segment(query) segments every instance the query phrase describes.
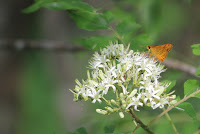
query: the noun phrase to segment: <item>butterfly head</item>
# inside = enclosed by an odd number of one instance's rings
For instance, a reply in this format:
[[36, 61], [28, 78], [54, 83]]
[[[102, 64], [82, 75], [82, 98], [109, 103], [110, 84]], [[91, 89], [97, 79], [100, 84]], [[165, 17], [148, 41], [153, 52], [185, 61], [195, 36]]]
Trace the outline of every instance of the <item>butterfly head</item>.
[[150, 50], [151, 49], [151, 45], [147, 45], [147, 49]]

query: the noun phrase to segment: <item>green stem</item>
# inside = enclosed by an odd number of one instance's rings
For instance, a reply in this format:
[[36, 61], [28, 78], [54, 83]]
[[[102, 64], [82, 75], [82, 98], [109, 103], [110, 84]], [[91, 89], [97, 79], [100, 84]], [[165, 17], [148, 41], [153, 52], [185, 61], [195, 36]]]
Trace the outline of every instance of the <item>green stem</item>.
[[117, 32], [116, 30], [115, 30], [111, 27], [109, 27], [109, 31], [110, 29], [120, 41], [122, 44], [126, 45], [122, 38]]
[[[165, 115], [169, 121], [171, 125], [174, 130], [175, 133], [178, 134], [179, 134], [179, 133], [176, 128], [170, 117], [168, 113], [165, 113]], [[165, 111], [165, 108], [163, 108], [163, 111]]]

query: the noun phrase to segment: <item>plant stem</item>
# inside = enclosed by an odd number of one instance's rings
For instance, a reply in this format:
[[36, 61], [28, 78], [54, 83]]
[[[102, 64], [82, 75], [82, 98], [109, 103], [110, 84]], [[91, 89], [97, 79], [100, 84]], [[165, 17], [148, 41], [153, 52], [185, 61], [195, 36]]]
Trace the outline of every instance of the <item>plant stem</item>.
[[[174, 130], [175, 133], [178, 134], [179, 134], [179, 133], [176, 128], [170, 117], [168, 113], [165, 113], [165, 115], [169, 121], [171, 125]], [[165, 111], [164, 107], [163, 110], [164, 111]]]
[[122, 44], [127, 45], [125, 43], [121, 37], [117, 32], [117, 31], [112, 28], [112, 27], [109, 27], [109, 31], [110, 29], [121, 42]]
[[138, 124], [131, 134], [134, 134], [136, 130], [141, 126]]
[[148, 126], [143, 123], [135, 114], [131, 108], [129, 108], [130, 111], [129, 112], [130, 114], [133, 118], [138, 124], [134, 130], [133, 130], [132, 134], [134, 134], [134, 133], [138, 127], [139, 129], [140, 125], [148, 134], [154, 134], [148, 127]]
[[188, 96], [186, 96], [181, 100], [175, 104], [168, 108], [156, 117], [148, 123], [148, 127], [149, 126], [159, 118], [172, 109], [183, 102], [192, 97], [200, 92], [200, 90], [198, 90], [194, 92]]

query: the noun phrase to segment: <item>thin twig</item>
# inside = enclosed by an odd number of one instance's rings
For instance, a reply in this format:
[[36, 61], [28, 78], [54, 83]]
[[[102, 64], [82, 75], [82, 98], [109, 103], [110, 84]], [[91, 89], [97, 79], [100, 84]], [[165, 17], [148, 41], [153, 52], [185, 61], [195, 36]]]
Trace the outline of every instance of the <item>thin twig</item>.
[[183, 62], [177, 61], [179, 60], [165, 59], [163, 62], [163, 64], [170, 68], [177, 70], [179, 70], [189, 74], [197, 78], [200, 78], [200, 77], [195, 74], [197, 70], [198, 69], [190, 65]]
[[110, 29], [114, 34], [121, 42], [122, 44], [126, 45], [124, 41], [120, 35], [118, 34], [116, 30], [115, 30], [111, 27], [109, 27], [109, 31]]
[[[165, 115], [169, 121], [173, 129], [176, 134], [180, 134], [179, 133], [176, 128], [173, 122], [172, 121], [172, 120], [167, 112], [166, 114], [165, 112]], [[163, 111], [165, 111], [165, 108], [163, 108]]]
[[53, 51], [68, 51], [72, 52], [81, 51], [87, 51], [81, 46], [71, 45], [70, 44], [64, 41], [60, 41], [42, 40], [38, 41], [34, 40], [24, 40], [18, 39], [16, 40], [10, 39], [6, 40], [0, 40], [0, 49], [7, 50], [36, 50]]
[[136, 130], [141, 126], [138, 124], [131, 134], [133, 134], [137, 131]]
[[[153, 133], [148, 127], [148, 126], [143, 123], [135, 114], [132, 109], [128, 109], [131, 110], [129, 112], [130, 114], [133, 118], [138, 124], [139, 125], [149, 134], [153, 134]], [[133, 134], [133, 133], [135, 130], [131, 133]], [[139, 128], [139, 127], [138, 126], [138, 128]]]
[[[70, 44], [64, 41], [43, 40], [35, 41], [37, 40], [33, 40], [15, 39], [3, 39], [5, 40], [0, 40], [0, 49], [7, 50], [31, 50], [37, 49], [47, 51], [64, 51], [72, 52], [83, 51], [87, 51], [87, 49], [85, 49], [81, 46], [69, 45]], [[182, 71], [191, 75], [197, 78], [200, 78], [200, 77], [195, 74], [197, 68], [194, 67], [188, 64], [181, 62], [177, 60], [167, 59], [165, 59], [162, 63], [166, 65], [169, 69], [170, 68]], [[118, 35], [114, 29], [110, 28], [110, 30], [114, 30], [115, 31], [111, 31], [114, 32], [119, 40], [123, 43], [123, 39]]]
[[185, 101], [191, 97], [192, 97], [197, 94], [200, 93], [200, 90], [198, 90], [194, 92], [188, 96], [185, 97], [181, 100], [175, 104], [168, 108], [156, 117], [148, 123], [148, 127], [149, 126], [159, 118], [172, 109], [178, 105]]

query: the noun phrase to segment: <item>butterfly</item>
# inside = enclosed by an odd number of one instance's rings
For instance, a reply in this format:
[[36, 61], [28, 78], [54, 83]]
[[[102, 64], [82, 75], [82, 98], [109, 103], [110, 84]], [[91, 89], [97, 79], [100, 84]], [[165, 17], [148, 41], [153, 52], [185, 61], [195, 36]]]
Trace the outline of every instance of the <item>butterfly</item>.
[[147, 49], [149, 50], [149, 54], [154, 56], [156, 58], [160, 60], [161, 61], [163, 61], [167, 56], [170, 50], [172, 49], [173, 45], [171, 44], [164, 44], [162, 45], [153, 46], [151, 45], [147, 45]]

